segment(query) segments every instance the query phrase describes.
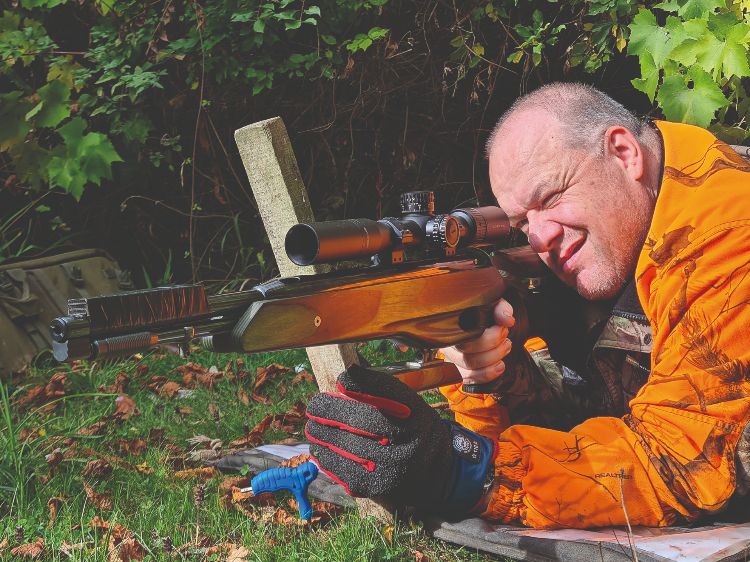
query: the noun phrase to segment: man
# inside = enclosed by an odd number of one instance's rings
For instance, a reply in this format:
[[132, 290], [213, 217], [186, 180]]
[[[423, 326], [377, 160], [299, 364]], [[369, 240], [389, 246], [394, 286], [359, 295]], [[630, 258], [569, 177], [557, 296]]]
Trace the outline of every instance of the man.
[[[609, 312], [580, 330], [573, 316], [560, 315], [548, 348], [510, 360], [508, 330], [514, 323], [512, 307], [502, 300], [495, 309], [497, 324], [475, 341], [443, 350], [446, 359], [457, 364], [465, 382], [494, 383], [493, 395], [465, 395], [459, 386], [443, 389], [460, 424], [445, 425], [408, 390], [353, 369], [341, 376], [338, 395], [319, 395], [310, 403], [307, 430], [320, 466], [358, 495], [389, 494], [408, 503], [431, 507], [456, 516], [477, 514], [490, 519], [539, 527], [588, 527], [624, 524], [662, 526], [691, 520], [723, 509], [732, 497], [747, 492], [750, 476], [750, 166], [705, 130], [683, 124], [642, 122], [600, 91], [580, 84], [550, 84], [518, 100], [496, 125], [488, 144], [490, 180], [498, 202], [553, 273], [587, 300], [597, 302]], [[565, 339], [567, 320], [578, 337]]]

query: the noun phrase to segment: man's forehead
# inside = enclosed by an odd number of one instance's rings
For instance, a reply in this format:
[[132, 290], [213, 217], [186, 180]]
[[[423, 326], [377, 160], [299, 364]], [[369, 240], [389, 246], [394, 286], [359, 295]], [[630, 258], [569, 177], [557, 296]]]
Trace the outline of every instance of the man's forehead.
[[545, 111], [533, 111], [527, 110], [511, 116], [500, 128], [489, 151], [489, 171], [493, 189], [507, 189], [506, 182], [511, 182], [529, 174], [536, 174], [549, 163], [553, 154], [558, 153], [558, 124], [555, 118]]

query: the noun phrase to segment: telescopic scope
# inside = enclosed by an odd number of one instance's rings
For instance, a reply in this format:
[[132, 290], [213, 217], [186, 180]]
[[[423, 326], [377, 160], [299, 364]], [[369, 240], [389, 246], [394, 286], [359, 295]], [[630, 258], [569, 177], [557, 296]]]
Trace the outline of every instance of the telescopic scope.
[[385, 218], [377, 221], [369, 219], [354, 219], [297, 224], [288, 231], [285, 241], [285, 247], [288, 257], [297, 265], [307, 265], [376, 256], [410, 247], [451, 255], [459, 248], [497, 243], [506, 238], [510, 232], [508, 217], [501, 208], [494, 206], [456, 209], [447, 214], [434, 214], [434, 193], [426, 191], [404, 193], [401, 197], [402, 216], [398, 218]]

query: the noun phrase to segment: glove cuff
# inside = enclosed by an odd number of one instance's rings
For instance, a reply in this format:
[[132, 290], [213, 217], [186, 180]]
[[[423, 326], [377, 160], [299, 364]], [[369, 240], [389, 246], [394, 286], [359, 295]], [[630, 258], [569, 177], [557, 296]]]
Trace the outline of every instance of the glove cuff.
[[451, 433], [452, 477], [448, 485], [446, 496], [440, 509], [450, 516], [459, 516], [468, 513], [480, 503], [486, 491], [488, 475], [494, 474], [491, 470], [495, 445], [493, 441], [477, 433], [473, 432], [454, 422], [444, 421], [449, 427]]

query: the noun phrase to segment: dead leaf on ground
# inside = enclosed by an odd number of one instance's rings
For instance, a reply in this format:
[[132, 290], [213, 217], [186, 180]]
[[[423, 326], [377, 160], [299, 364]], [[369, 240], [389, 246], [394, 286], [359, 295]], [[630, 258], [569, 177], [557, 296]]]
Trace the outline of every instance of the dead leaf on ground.
[[7, 549], [9, 545], [9, 540], [6, 536], [1, 542], [0, 540], [0, 554], [3, 554]]
[[265, 367], [256, 367], [256, 377], [253, 388], [257, 391], [261, 388], [274, 377], [281, 374], [286, 374], [292, 371], [291, 369], [283, 365], [277, 363], [273, 363]]
[[165, 429], [156, 427], [158, 428], [153, 428], [149, 430], [148, 438], [148, 442], [152, 444], [159, 444], [164, 441]]
[[274, 414], [268, 414], [247, 434], [231, 442], [231, 445], [237, 447], [254, 447], [260, 444], [263, 440], [263, 435], [270, 426], [274, 418]]
[[118, 439], [115, 443], [116, 449], [122, 454], [127, 454], [135, 456], [141, 456], [147, 450], [148, 446], [146, 440], [138, 438], [139, 439]]
[[84, 436], [89, 436], [96, 435], [102, 432], [107, 425], [107, 421], [100, 421], [80, 430], [77, 434]]
[[112, 467], [105, 459], [95, 459], [88, 461], [82, 472], [83, 477], [97, 478], [99, 479], [108, 477], [112, 472]]
[[300, 520], [299, 517], [292, 515], [287, 511], [280, 507], [273, 513], [272, 522], [278, 525], [288, 526], [297, 525]]
[[429, 562], [429, 559], [425, 554], [418, 550], [414, 550], [413, 553], [415, 562]]
[[106, 511], [111, 511], [113, 506], [112, 498], [109, 494], [103, 493], [97, 493], [87, 482], [83, 482], [84, 490], [88, 500], [98, 509]]
[[237, 396], [241, 403], [247, 406], [250, 404], [251, 400], [249, 395], [244, 390], [240, 388], [237, 392]]
[[63, 541], [63, 542], [60, 546], [60, 552], [70, 558], [74, 558], [75, 554], [82, 550], [91, 548], [94, 544], [92, 541], [76, 543], [71, 543], [67, 541]]
[[433, 409], [440, 410], [445, 410], [449, 409], [449, 403], [446, 401], [440, 401], [442, 402], [438, 402], [430, 404], [430, 405]]
[[111, 385], [103, 385], [99, 386], [99, 391], [105, 393], [118, 394], [124, 394], [131, 379], [128, 374], [122, 371], [116, 375], [114, 383]]
[[304, 369], [303, 371], [301, 371], [292, 379], [291, 384], [295, 385], [301, 382], [314, 382], [315, 380], [313, 375]]
[[207, 368], [192, 361], [173, 370], [182, 373], [183, 383], [187, 388], [194, 388], [196, 382], [209, 389], [213, 387], [219, 379], [223, 378], [224, 373], [214, 366]]
[[[228, 509], [233, 503], [235, 503], [233, 494], [236, 489], [237, 491], [250, 485], [250, 478], [242, 476], [231, 476], [223, 479], [218, 487], [219, 503]], [[248, 498], [241, 498], [236, 501], [240, 501]]]
[[54, 496], [49, 499], [47, 503], [48, 508], [49, 512], [49, 521], [48, 526], [52, 527], [56, 518], [60, 508], [64, 503], [64, 498], [59, 496]]
[[45, 549], [45, 545], [43, 540], [40, 536], [34, 542], [21, 545], [12, 549], [10, 553], [13, 556], [30, 559], [39, 559], [44, 555]]
[[115, 410], [110, 417], [111, 420], [118, 421], [123, 421], [128, 419], [131, 417], [140, 413], [134, 400], [126, 394], [120, 394], [115, 401]]
[[201, 467], [199, 468], [181, 470], [174, 473], [173, 476], [178, 479], [183, 480], [197, 478], [205, 480], [220, 476], [222, 474], [214, 467]]
[[111, 523], [102, 519], [101, 517], [95, 516], [90, 523], [91, 527], [102, 529], [109, 532], [108, 556], [108, 562], [122, 562], [141, 561], [145, 558], [146, 552], [144, 548], [137, 540], [132, 532], [124, 526], [118, 523]]
[[67, 382], [67, 374], [63, 372], [57, 372], [52, 375], [45, 386], [37, 386], [30, 389], [14, 403], [15, 407], [22, 411], [33, 406], [39, 406], [42, 411], [47, 411], [55, 407], [58, 403], [52, 404], [47, 403], [65, 396], [65, 385]]
[[50, 453], [45, 456], [45, 460], [50, 470], [50, 473], [54, 473], [59, 465], [65, 457], [62, 449], [56, 448]]
[[[332, 519], [336, 515], [342, 512], [344, 508], [334, 503], [322, 501], [313, 501], [311, 504], [313, 511], [313, 515], [309, 522], [311, 524], [317, 524], [324, 523]], [[295, 499], [289, 498], [287, 502], [289, 506], [295, 513], [299, 514], [299, 506]]]
[[270, 405], [273, 403], [272, 402], [271, 398], [255, 392], [254, 392], [249, 396], [255, 401], [261, 403], [265, 405]]
[[213, 401], [208, 404], [208, 412], [211, 418], [218, 424], [220, 420], [221, 416], [220, 411], [218, 407]]
[[167, 377], [159, 375], [160, 376], [153, 376], [147, 381], [141, 383], [141, 388], [148, 388], [154, 392], [159, 393], [160, 388], [170, 380]]
[[189, 415], [193, 413], [193, 409], [191, 407], [187, 406], [178, 406], [174, 409], [176, 413], [182, 416]]
[[247, 562], [247, 558], [250, 554], [249, 550], [244, 547], [240, 546], [239, 547], [232, 545], [232, 547], [227, 554], [226, 562]]
[[181, 385], [179, 383], [172, 381], [168, 381], [159, 388], [158, 393], [160, 396], [164, 396], [171, 399], [175, 397], [180, 389], [181, 389]]
[[279, 467], [295, 467], [305, 462], [309, 461], [311, 457], [310, 454], [300, 454], [302, 455], [297, 455], [285, 460], [280, 463]]

